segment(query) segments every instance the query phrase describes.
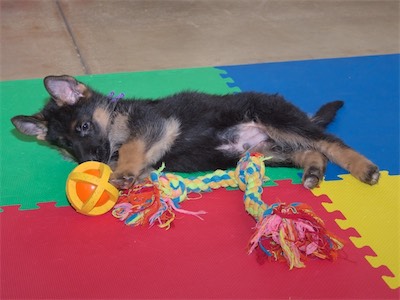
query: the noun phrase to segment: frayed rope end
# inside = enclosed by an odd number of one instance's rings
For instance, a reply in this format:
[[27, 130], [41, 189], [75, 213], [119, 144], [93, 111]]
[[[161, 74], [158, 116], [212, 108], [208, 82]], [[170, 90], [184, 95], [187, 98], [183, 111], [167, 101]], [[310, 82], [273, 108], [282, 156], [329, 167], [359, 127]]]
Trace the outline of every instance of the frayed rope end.
[[249, 245], [249, 254], [259, 247], [270, 260], [281, 261], [286, 261], [291, 269], [305, 267], [304, 260], [310, 257], [316, 257], [320, 259], [324, 259], [333, 260], [337, 258], [339, 249], [343, 248], [343, 243], [333, 235], [327, 231], [323, 222], [309, 207], [303, 204], [295, 204], [291, 205], [279, 204], [274, 208], [261, 220], [256, 224], [256, 231], [250, 240]]
[[204, 219], [199, 215], [205, 214], [205, 211], [194, 212], [178, 208], [171, 198], [161, 194], [159, 186], [148, 180], [147, 182], [126, 190], [120, 192], [118, 203], [113, 208], [112, 215], [122, 221], [127, 225], [135, 226], [144, 225], [152, 226], [156, 224], [161, 228], [169, 229], [170, 228], [175, 217], [175, 212], [195, 216], [202, 220]]

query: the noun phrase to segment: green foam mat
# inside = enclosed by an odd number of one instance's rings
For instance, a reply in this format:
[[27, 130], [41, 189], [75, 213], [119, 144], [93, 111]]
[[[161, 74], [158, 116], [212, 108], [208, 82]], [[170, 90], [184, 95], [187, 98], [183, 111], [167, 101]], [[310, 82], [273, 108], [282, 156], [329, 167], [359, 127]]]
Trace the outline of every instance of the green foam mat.
[[[9, 120], [14, 116], [20, 114], [30, 115], [39, 111], [48, 99], [48, 95], [43, 85], [42, 79], [26, 80], [0, 82], [1, 100], [0, 118], [1, 122], [1, 155], [0, 159], [1, 167], [1, 199], [0, 206], [21, 205], [20, 209], [33, 209], [38, 208], [37, 203], [55, 201], [57, 206], [64, 206], [69, 205], [65, 196], [65, 181], [70, 171], [74, 168], [76, 164], [61, 158], [59, 152], [45, 143], [18, 133]], [[205, 68], [171, 70], [129, 73], [82, 76], [75, 77], [96, 90], [107, 94], [113, 91], [117, 93], [125, 93], [126, 97], [152, 97], [157, 98], [184, 90], [193, 90], [218, 94], [231, 93], [238, 90], [227, 86], [228, 79], [224, 79], [220, 76], [223, 71], [211, 67]]]

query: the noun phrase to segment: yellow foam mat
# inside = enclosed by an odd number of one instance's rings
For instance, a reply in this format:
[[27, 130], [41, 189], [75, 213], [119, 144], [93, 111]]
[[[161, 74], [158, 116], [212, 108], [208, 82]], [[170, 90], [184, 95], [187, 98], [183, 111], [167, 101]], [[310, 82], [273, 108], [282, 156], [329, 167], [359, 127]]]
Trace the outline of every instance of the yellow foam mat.
[[387, 171], [383, 171], [378, 184], [374, 186], [370, 186], [362, 183], [350, 175], [340, 175], [343, 180], [331, 181], [324, 181], [319, 188], [312, 191], [317, 196], [325, 194], [331, 199], [332, 203], [323, 203], [324, 207], [330, 212], [335, 211], [340, 211], [346, 219], [336, 221], [342, 229], [354, 228], [361, 237], [350, 237], [351, 241], [359, 248], [368, 246], [375, 252], [376, 256], [366, 256], [367, 261], [375, 268], [382, 266], [386, 266], [392, 272], [394, 276], [382, 276], [383, 279], [391, 289], [400, 288], [400, 175], [389, 175]]

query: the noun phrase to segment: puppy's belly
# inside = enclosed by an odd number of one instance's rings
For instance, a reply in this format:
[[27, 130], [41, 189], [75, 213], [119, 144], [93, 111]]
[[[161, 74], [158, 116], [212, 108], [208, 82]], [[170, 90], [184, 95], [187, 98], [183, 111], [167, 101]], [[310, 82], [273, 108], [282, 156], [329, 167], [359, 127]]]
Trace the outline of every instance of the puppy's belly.
[[247, 151], [256, 152], [261, 152], [265, 151], [265, 147], [268, 140], [268, 135], [264, 126], [253, 122], [249, 122], [236, 125], [225, 130], [219, 134], [219, 138], [221, 141], [221, 145], [216, 148], [216, 149], [225, 153], [235, 155], [239, 155]]

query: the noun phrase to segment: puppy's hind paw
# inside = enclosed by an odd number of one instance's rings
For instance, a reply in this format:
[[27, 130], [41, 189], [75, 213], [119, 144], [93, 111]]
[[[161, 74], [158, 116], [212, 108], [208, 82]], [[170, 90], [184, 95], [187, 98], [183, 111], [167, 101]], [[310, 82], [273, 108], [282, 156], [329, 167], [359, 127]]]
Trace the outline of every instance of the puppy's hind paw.
[[317, 176], [311, 175], [309, 175], [303, 179], [303, 186], [308, 189], [312, 189], [318, 186], [320, 180]]
[[380, 176], [379, 169], [376, 165], [370, 165], [367, 169], [367, 170], [364, 174], [362, 181], [368, 184], [373, 185], [377, 184], [379, 180]]
[[309, 166], [304, 172], [302, 180], [303, 186], [308, 189], [312, 189], [318, 186], [321, 181], [322, 181], [324, 174], [324, 168], [322, 168], [315, 166]]

